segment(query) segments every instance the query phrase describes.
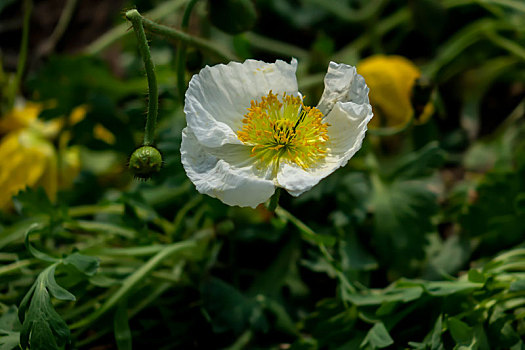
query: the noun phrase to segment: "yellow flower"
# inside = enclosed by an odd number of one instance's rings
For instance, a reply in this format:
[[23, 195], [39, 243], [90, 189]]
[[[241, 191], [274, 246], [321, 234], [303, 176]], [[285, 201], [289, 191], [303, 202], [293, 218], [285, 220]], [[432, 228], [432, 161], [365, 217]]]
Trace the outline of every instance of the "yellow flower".
[[400, 56], [392, 56], [376, 55], [367, 58], [361, 61], [357, 68], [358, 73], [364, 77], [370, 90], [369, 96], [375, 118], [369, 124], [370, 128], [387, 127], [401, 127], [416, 117], [415, 121], [418, 123], [424, 123], [429, 119], [433, 112], [433, 107], [431, 103], [428, 103], [420, 116], [414, 116], [414, 109], [411, 101], [413, 90], [417, 80], [421, 75], [420, 70], [409, 60]]
[[0, 135], [5, 134], [9, 132], [29, 127], [29, 126], [37, 121], [37, 118], [42, 109], [41, 105], [36, 103], [28, 102], [22, 107], [18, 106], [14, 108], [9, 112], [5, 115], [0, 118]]
[[[33, 103], [27, 103], [23, 108], [18, 107], [0, 118], [0, 189], [0, 209], [8, 209], [11, 205], [11, 197], [27, 187], [43, 187], [51, 200], [55, 200], [58, 189], [70, 186], [74, 178], [78, 174], [80, 167], [78, 150], [74, 147], [64, 148], [58, 151], [50, 140], [56, 137], [63, 124], [63, 120], [59, 119], [48, 122], [39, 121], [37, 117], [43, 106]], [[77, 115], [82, 112], [77, 109], [74, 111]]]

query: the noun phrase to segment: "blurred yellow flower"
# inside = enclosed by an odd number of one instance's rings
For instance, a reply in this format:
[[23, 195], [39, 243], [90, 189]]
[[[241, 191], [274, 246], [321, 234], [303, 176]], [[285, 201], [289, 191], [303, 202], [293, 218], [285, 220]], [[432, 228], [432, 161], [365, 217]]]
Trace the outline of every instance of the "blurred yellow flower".
[[114, 145], [116, 141], [116, 138], [113, 133], [106, 128], [102, 125], [102, 124], [98, 123], [94, 126], [93, 132], [95, 138], [100, 140], [106, 142], [107, 144]]
[[433, 106], [430, 102], [426, 104], [421, 115], [414, 116], [414, 110], [411, 99], [416, 81], [421, 75], [420, 70], [409, 60], [400, 56], [392, 56], [376, 55], [367, 58], [361, 61], [357, 68], [358, 73], [362, 75], [370, 89], [369, 96], [375, 118], [373, 118], [369, 125], [370, 128], [386, 127], [401, 127], [412, 120], [413, 117], [416, 123], [424, 123], [429, 119], [433, 112]]
[[[11, 206], [11, 197], [27, 187], [43, 187], [51, 200], [55, 200], [58, 189], [70, 186], [80, 169], [79, 152], [75, 147], [60, 147], [58, 151], [50, 140], [56, 138], [64, 123], [64, 119], [57, 119], [47, 122], [42, 121], [37, 118], [42, 109], [42, 105], [29, 102], [22, 107], [16, 107], [11, 111], [0, 118], [0, 189], [0, 209], [5, 210]], [[71, 115], [77, 120], [82, 119], [86, 112], [85, 107], [77, 107]], [[59, 145], [65, 145], [69, 136], [64, 132], [59, 141]]]

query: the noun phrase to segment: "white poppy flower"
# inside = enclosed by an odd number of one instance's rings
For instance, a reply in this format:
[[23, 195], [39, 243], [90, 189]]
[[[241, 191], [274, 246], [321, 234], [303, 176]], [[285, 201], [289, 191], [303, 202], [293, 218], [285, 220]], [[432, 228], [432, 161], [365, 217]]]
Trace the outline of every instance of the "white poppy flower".
[[294, 196], [298, 196], [311, 188], [338, 168], [344, 166], [360, 147], [373, 112], [368, 99], [368, 88], [363, 79], [352, 66], [331, 62], [324, 80], [325, 90], [317, 107], [304, 106], [295, 75], [297, 62], [294, 58], [290, 64], [279, 60], [272, 64], [249, 59], [243, 63], [232, 62], [226, 65], [207, 66], [191, 79], [185, 98], [185, 109], [187, 127], [183, 130], [181, 150], [182, 162], [188, 176], [200, 192], [219, 199], [229, 205], [256, 207], [270, 198], [277, 187], [283, 188]]

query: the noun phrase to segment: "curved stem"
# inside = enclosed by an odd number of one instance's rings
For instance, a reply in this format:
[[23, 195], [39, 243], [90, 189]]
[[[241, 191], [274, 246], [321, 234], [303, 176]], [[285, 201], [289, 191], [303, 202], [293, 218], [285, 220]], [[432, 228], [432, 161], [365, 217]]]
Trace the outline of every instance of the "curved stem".
[[328, 262], [332, 263], [335, 260], [328, 250], [326, 246], [333, 246], [336, 242], [336, 238], [333, 236], [324, 235], [320, 235], [315, 232], [307, 225], [288, 211], [277, 205], [275, 212], [280, 218], [287, 220], [293, 224], [300, 231], [301, 235], [304, 239], [317, 246], [322, 254]]
[[402, 125], [397, 127], [382, 127], [374, 129], [372, 128], [368, 129], [368, 131], [371, 135], [384, 136], [392, 136], [403, 133], [405, 131], [409, 129], [414, 123], [414, 117], [412, 116], [409, 121]]
[[301, 60], [305, 60], [309, 58], [310, 52], [300, 47], [287, 43], [260, 35], [253, 32], [248, 32], [244, 34], [251, 47], [252, 47], [268, 52], [286, 56], [293, 57], [297, 58]]
[[366, 3], [361, 9], [357, 10], [352, 9], [348, 6], [341, 2], [334, 1], [312, 0], [305, 1], [321, 8], [327, 11], [343, 20], [350, 22], [360, 22], [365, 21], [371, 18], [376, 14], [383, 8], [386, 3], [386, 0], [371, 0]]
[[138, 47], [144, 63], [148, 82], [148, 92], [149, 96], [147, 118], [144, 139], [144, 145], [148, 146], [153, 145], [155, 136], [155, 131], [158, 109], [158, 90], [155, 72], [148, 44], [143, 25], [143, 19], [137, 10], [131, 10], [126, 13], [126, 17], [132, 24], [137, 37]]
[[9, 110], [14, 106], [14, 100], [16, 95], [19, 90], [22, 79], [24, 73], [27, 60], [28, 46], [29, 38], [30, 20], [33, 7], [32, 0], [24, 0], [23, 4], [24, 14], [23, 23], [23, 27], [20, 51], [16, 74], [14, 82], [11, 89], [9, 97], [8, 104]]
[[39, 48], [38, 54], [42, 56], [46, 56], [53, 52], [57, 44], [62, 37], [66, 30], [70, 22], [77, 4], [78, 0], [67, 0], [67, 1], [56, 26], [51, 35], [43, 42]]
[[[186, 86], [185, 75], [185, 71], [186, 55], [187, 45], [184, 41], [179, 44], [179, 48], [177, 52], [176, 61], [177, 86], [178, 90], [179, 98], [182, 104], [184, 98], [185, 90]], [[181, 26], [182, 31], [186, 32], [188, 28], [189, 24], [190, 16], [195, 5], [199, 0], [191, 0], [188, 4], [185, 10], [182, 21]]]
[[276, 215], [283, 219], [288, 221], [298, 228], [301, 233], [302, 237], [306, 240], [314, 244], [319, 246], [324, 255], [325, 251], [326, 253], [325, 245], [332, 246], [336, 243], [335, 237], [326, 235], [320, 235], [315, 232], [308, 226], [299, 219], [289, 212], [280, 206], [277, 206], [275, 210]]
[[500, 35], [493, 30], [486, 30], [485, 35], [492, 43], [501, 48], [506, 50], [510, 53], [515, 55], [525, 61], [525, 48], [524, 48], [516, 42], [508, 39]]
[[184, 42], [189, 45], [197, 47], [207, 51], [226, 61], [238, 60], [238, 57], [234, 54], [208, 40], [192, 36], [180, 30], [174, 28], [159, 24], [146, 18], [142, 18], [142, 23], [147, 31], [164, 37], [170, 39]]
[[97, 320], [118, 303], [122, 299], [126, 297], [156, 268], [167, 258], [177, 253], [193, 249], [197, 246], [195, 241], [185, 241], [172, 244], [173, 245], [166, 246], [137, 270], [126, 278], [118, 290], [107, 299], [101, 307], [87, 317], [80, 320], [72, 325], [71, 329], [83, 328]]
[[[123, 23], [108, 31], [90, 44], [85, 48], [84, 52], [90, 55], [95, 55], [100, 53], [117, 41], [130, 33], [127, 23]], [[153, 20], [159, 20], [169, 15], [174, 13], [188, 1], [186, 0], [169, 0], [160, 4], [152, 10], [145, 13], [145, 16]]]

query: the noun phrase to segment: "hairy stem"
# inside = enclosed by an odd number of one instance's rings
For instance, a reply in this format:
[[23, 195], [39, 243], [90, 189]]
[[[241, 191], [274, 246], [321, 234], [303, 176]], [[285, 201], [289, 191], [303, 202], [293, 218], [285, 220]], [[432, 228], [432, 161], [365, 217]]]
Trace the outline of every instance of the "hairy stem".
[[126, 12], [126, 18], [132, 23], [137, 39], [138, 47], [143, 60], [148, 82], [148, 92], [149, 96], [147, 118], [144, 139], [144, 145], [148, 146], [154, 144], [155, 132], [158, 110], [158, 90], [155, 71], [143, 25], [143, 18], [136, 9]]
[[218, 57], [223, 60], [227, 61], [238, 60], [237, 56], [222, 47], [215, 44], [212, 41], [192, 36], [180, 30], [174, 28], [159, 24], [146, 18], [142, 18], [142, 23], [147, 31], [164, 37], [170, 39], [180, 41], [192, 46], [202, 49]]

